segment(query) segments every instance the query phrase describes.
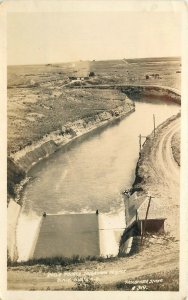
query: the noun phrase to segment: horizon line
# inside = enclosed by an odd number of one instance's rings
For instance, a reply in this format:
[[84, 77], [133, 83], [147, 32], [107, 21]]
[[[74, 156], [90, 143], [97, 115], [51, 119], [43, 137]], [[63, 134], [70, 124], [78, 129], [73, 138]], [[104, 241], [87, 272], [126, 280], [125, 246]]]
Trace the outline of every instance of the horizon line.
[[70, 63], [83, 62], [96, 62], [105, 61], [128, 60], [134, 60], [149, 59], [172, 58], [180, 58], [181, 60], [181, 55], [177, 56], [157, 56], [145, 57], [127, 58], [121, 58], [97, 59], [83, 59], [70, 61], [56, 62], [51, 62], [39, 63], [35, 63], [17, 64], [7, 64], [7, 67], [18, 66], [23, 66], [46, 65], [54, 65]]

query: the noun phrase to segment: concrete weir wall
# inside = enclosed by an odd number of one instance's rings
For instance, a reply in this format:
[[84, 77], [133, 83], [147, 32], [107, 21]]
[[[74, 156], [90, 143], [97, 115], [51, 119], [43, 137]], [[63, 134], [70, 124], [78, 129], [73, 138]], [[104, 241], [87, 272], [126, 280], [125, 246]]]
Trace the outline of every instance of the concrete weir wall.
[[21, 210], [21, 206], [14, 201], [12, 199], [9, 203], [8, 207], [7, 218], [7, 248], [9, 257], [12, 261], [18, 259], [17, 250], [16, 232], [16, 228], [19, 215]]

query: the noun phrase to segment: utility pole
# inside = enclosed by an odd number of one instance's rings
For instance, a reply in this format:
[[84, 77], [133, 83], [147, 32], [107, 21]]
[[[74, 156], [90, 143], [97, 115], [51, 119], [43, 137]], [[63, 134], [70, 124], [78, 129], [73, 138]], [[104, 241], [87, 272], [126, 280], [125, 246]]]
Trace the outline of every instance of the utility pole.
[[143, 239], [145, 234], [147, 219], [148, 215], [151, 202], [151, 199], [155, 197], [149, 196], [148, 206], [147, 207], [146, 214], [144, 222], [144, 224], [141, 236], [141, 245], [143, 245]]
[[141, 133], [139, 136], [139, 153], [141, 153], [141, 145], [142, 147], [141, 142]]
[[141, 154], [142, 142], [142, 138], [148, 138], [146, 136], [142, 136], [140, 133], [139, 138], [139, 154]]
[[154, 130], [154, 138], [155, 136], [155, 132], [156, 128], [155, 123], [155, 114], [153, 114], [153, 118]]

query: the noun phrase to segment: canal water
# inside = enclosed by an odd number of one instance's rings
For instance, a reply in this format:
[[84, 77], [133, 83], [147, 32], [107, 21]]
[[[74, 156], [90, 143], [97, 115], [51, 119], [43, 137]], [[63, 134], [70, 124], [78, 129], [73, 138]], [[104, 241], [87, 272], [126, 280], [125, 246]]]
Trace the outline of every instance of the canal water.
[[[136, 102], [136, 111], [121, 121], [95, 133], [85, 140], [74, 143], [66, 150], [62, 149], [46, 160], [42, 161], [33, 167], [28, 174], [31, 178], [23, 192], [23, 206], [17, 229], [18, 251], [20, 255], [20, 259], [24, 259], [28, 258], [29, 252], [39, 226], [42, 214], [44, 211], [48, 214], [91, 213], [98, 209], [101, 216], [100, 228], [101, 232], [101, 253], [104, 255], [111, 251], [114, 255], [118, 250], [118, 240], [125, 225], [124, 206], [122, 193], [125, 188], [130, 188], [134, 180], [136, 163], [137, 163], [139, 151], [139, 134], [146, 136], [150, 134], [153, 129], [153, 115], [155, 113], [156, 127], [171, 116], [177, 114], [180, 109], [178, 105], [161, 101], [153, 98], [151, 102], [147, 100], [147, 102], [142, 101]], [[33, 228], [30, 238], [30, 242], [24, 244], [23, 240], [30, 228]], [[111, 245], [107, 246], [111, 238], [115, 240], [116, 246]]]

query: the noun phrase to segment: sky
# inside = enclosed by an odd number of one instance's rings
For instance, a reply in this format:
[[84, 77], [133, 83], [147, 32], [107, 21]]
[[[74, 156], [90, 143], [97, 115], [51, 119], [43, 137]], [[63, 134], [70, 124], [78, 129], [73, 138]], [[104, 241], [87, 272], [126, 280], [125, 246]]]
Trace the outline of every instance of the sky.
[[35, 64], [64, 62], [82, 60], [98, 60], [130, 58], [154, 57], [177, 56], [181, 56], [181, 21], [180, 14], [173, 12], [112, 12], [84, 12], [47, 12], [43, 13], [39, 12], [31, 13], [8, 13], [7, 22], [7, 59], [8, 65], [31, 64]]

